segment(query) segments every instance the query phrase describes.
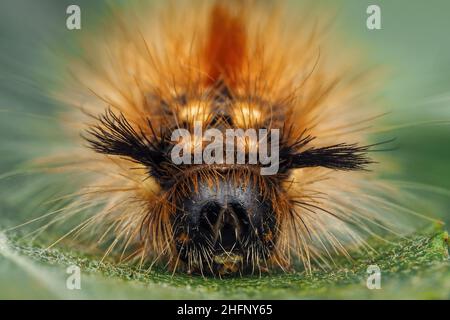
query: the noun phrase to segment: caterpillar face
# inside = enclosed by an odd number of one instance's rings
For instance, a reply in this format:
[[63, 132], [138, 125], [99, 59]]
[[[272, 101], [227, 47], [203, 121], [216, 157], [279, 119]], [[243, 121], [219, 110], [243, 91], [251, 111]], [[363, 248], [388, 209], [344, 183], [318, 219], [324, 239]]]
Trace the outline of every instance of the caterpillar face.
[[[287, 271], [298, 259], [309, 269], [314, 262], [325, 263], [332, 253], [347, 255], [347, 245], [364, 245], [363, 232], [370, 233], [370, 220], [382, 226], [384, 219], [377, 211], [378, 203], [372, 200], [387, 188], [364, 170], [372, 161], [367, 155], [371, 148], [365, 130], [367, 123], [379, 115], [370, 100], [361, 74], [339, 61], [337, 52], [324, 45], [322, 29], [304, 17], [300, 33], [272, 7], [251, 2], [229, 4], [202, 2], [163, 10], [152, 19], [140, 19], [143, 13], [116, 15], [119, 27], [112, 29], [101, 43], [85, 40], [89, 47], [81, 62], [73, 62], [77, 82], [63, 90], [64, 102], [77, 106], [87, 118], [77, 113], [74, 117], [82, 121], [81, 130], [89, 148], [75, 149], [73, 154], [63, 154], [72, 161], [65, 168], [91, 173], [80, 197], [71, 206], [100, 205], [100, 209], [76, 230], [81, 232], [91, 227], [102, 241], [109, 243], [106, 254], [115, 254], [123, 261], [134, 260], [140, 263], [165, 262], [174, 270], [219, 275], [266, 271], [277, 267]], [[228, 136], [229, 130], [234, 130], [230, 141], [216, 139]], [[214, 161], [204, 160], [211, 154]]]
[[196, 251], [206, 251], [212, 261], [205, 261], [202, 267], [207, 271], [210, 264], [212, 272], [221, 274], [232, 273], [251, 267], [251, 258], [252, 250], [257, 254], [261, 260], [268, 258], [268, 252], [274, 246], [276, 229], [276, 219], [271, 203], [262, 197], [258, 186], [249, 184], [244, 186], [233, 181], [232, 173], [225, 167], [222, 171], [223, 178], [219, 178], [212, 185], [206, 181], [200, 181], [198, 187], [190, 186], [194, 193], [181, 200], [180, 208], [174, 216], [173, 225], [177, 251], [184, 262], [189, 263]]

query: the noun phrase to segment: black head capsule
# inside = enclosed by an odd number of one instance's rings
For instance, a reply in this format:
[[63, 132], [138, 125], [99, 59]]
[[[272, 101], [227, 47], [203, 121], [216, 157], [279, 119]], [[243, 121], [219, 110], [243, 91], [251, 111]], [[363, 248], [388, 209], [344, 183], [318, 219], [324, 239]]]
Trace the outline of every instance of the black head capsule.
[[270, 205], [263, 199], [259, 186], [250, 184], [238, 185], [225, 176], [212, 183], [202, 182], [195, 188], [197, 192], [193, 192], [181, 201], [180, 206], [173, 223], [176, 245], [180, 259], [190, 264], [192, 268], [222, 275], [235, 273], [250, 268], [254, 269], [253, 263], [257, 263], [256, 258], [264, 260], [273, 246], [274, 238], [266, 236], [275, 234], [275, 219]]

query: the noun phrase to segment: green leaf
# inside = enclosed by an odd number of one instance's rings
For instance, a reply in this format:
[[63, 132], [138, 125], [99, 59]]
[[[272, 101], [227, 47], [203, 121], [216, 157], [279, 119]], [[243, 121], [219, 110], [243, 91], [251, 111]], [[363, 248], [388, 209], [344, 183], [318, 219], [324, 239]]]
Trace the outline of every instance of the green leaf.
[[[371, 245], [376, 249], [377, 253], [353, 252], [354, 262], [337, 258], [335, 267], [328, 270], [314, 269], [310, 275], [305, 272], [285, 273], [279, 272], [268, 274], [219, 279], [169, 272], [160, 267], [139, 270], [136, 266], [122, 264], [118, 265], [108, 261], [101, 261], [98, 257], [85, 255], [66, 248], [50, 249], [3, 237], [0, 241], [0, 282], [2, 286], [0, 298], [32, 298], [83, 299], [95, 298], [110, 299], [280, 299], [314, 298], [361, 299], [361, 298], [426, 299], [445, 299], [450, 297], [450, 274], [448, 250], [448, 235], [445, 231], [433, 235], [427, 234], [414, 236], [409, 239], [394, 243], [371, 241]], [[66, 268], [71, 265], [78, 265], [81, 270], [81, 290], [69, 290], [66, 286], [66, 279], [71, 275], [66, 273]], [[381, 271], [381, 289], [369, 290], [366, 285], [368, 275], [367, 270], [368, 265], [377, 265]]]

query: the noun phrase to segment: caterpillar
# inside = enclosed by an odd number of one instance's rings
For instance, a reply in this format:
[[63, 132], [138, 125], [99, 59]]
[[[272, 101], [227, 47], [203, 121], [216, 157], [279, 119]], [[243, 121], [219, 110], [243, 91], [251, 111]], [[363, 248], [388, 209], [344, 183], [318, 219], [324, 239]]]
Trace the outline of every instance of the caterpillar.
[[[373, 141], [370, 129], [385, 112], [376, 101], [373, 74], [362, 67], [356, 54], [333, 37], [328, 18], [311, 14], [318, 9], [311, 7], [292, 16], [277, 3], [250, 1], [177, 1], [169, 4], [136, 10], [116, 9], [103, 35], [81, 37], [81, 54], [67, 57], [64, 63], [72, 69], [70, 81], [66, 77], [55, 94], [57, 99], [71, 108], [67, 116], [76, 126], [61, 125], [72, 138], [73, 145], [41, 162], [53, 165], [52, 171], [74, 172], [80, 186], [61, 215], [47, 225], [68, 221], [85, 209], [89, 217], [81, 220], [53, 245], [71, 236], [94, 247], [105, 247], [104, 254], [123, 262], [133, 262], [150, 267], [159, 262], [174, 271], [217, 276], [265, 272], [276, 269], [287, 271], [299, 268], [312, 269], [314, 264], [329, 266], [335, 254], [350, 257], [349, 249], [356, 247], [370, 250], [365, 237], [379, 235], [381, 231], [401, 232], [393, 213], [395, 207], [386, 198], [400, 191], [378, 178], [389, 161], [377, 155], [385, 141]], [[203, 151], [207, 146], [205, 139], [194, 134], [195, 125], [221, 133], [231, 129], [278, 130], [278, 171], [268, 175], [261, 174], [261, 159], [253, 163], [173, 163], [172, 152], [180, 142], [170, 138], [175, 130], [185, 130], [195, 136], [183, 154], [195, 144]], [[262, 142], [240, 137], [241, 149], [232, 149], [233, 156], [239, 151], [249, 160], [251, 146]]]

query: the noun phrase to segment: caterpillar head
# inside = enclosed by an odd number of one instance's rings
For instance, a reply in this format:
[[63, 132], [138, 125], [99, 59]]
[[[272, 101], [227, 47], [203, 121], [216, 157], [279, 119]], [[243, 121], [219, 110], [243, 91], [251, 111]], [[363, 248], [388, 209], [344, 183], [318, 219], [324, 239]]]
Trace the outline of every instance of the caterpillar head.
[[[203, 268], [219, 274], [233, 273], [250, 268], [255, 268], [254, 263], [259, 263], [263, 265], [262, 261], [269, 259], [270, 251], [275, 245], [276, 219], [272, 201], [273, 198], [265, 198], [263, 194], [265, 188], [271, 188], [260, 183], [255, 183], [252, 178], [243, 176], [245, 169], [230, 169], [226, 167], [210, 172], [215, 178], [202, 178], [201, 174], [196, 178], [190, 180], [187, 186], [191, 190], [190, 194], [182, 198], [180, 202], [180, 208], [176, 213], [173, 220], [174, 236], [177, 251], [184, 262], [194, 261], [198, 264], [203, 261], [195, 258], [195, 253], [207, 251]], [[236, 180], [237, 176], [242, 177]], [[251, 257], [252, 253], [256, 257]]]

